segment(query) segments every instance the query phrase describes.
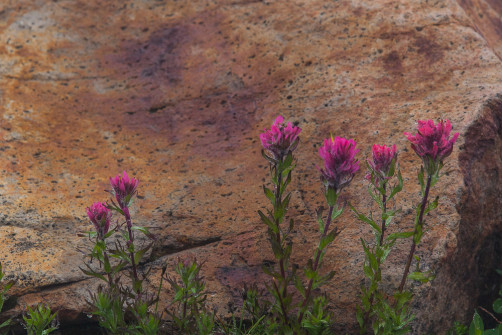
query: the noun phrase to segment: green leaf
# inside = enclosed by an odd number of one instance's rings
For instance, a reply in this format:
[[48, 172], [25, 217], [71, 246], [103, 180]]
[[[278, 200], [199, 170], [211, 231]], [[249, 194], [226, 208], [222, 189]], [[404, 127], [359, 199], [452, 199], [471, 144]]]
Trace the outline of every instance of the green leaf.
[[304, 274], [307, 279], [314, 279], [316, 277], [317, 273], [313, 270], [311, 269], [313, 268], [308, 269], [310, 268], [305, 268], [304, 270]]
[[469, 330], [469, 335], [483, 335], [484, 331], [484, 327], [483, 322], [476, 310], [473, 317], [473, 321], [471, 323]]
[[378, 268], [378, 263], [374, 254], [370, 251], [368, 246], [366, 244], [362, 238], [360, 238], [361, 242], [363, 246], [364, 251], [369, 262], [371, 269], [373, 269], [375, 272]]
[[374, 254], [370, 253], [368, 258], [369, 262], [370, 265], [373, 270], [374, 271], [376, 272], [378, 270], [379, 266], [378, 262]]
[[496, 313], [501, 314], [502, 314], [502, 299], [500, 298], [497, 298], [493, 304], [493, 309]]
[[375, 195], [371, 189], [372, 186], [370, 184], [368, 187], [368, 192], [372, 198], [378, 205], [381, 210], [383, 210], [383, 203], [379, 196]]
[[267, 198], [271, 201], [272, 205], [275, 206], [275, 196], [271, 190], [263, 185], [264, 194], [265, 194]]
[[425, 215], [436, 208], [437, 208], [438, 204], [439, 196], [437, 196], [434, 201], [428, 204], [424, 212], [424, 216]]
[[111, 271], [111, 266], [109, 261], [108, 258], [104, 258], [104, 269], [105, 273], [110, 273]]
[[279, 163], [279, 168], [280, 172], [282, 172], [289, 167], [290, 167], [293, 160], [293, 156], [291, 152], [290, 151], [282, 163]]
[[403, 179], [400, 170], [398, 170], [398, 177], [397, 175], [398, 180], [398, 184], [391, 189], [391, 192], [387, 200], [389, 200], [393, 198], [398, 192], [402, 191], [403, 187]]
[[12, 320], [10, 319], [9, 319], [5, 321], [1, 324], [0, 325], [0, 329], [3, 328], [7, 327], [9, 324], [10, 326], [10, 324]]
[[335, 203], [335, 205], [334, 210], [332, 214], [331, 220], [333, 221], [337, 219], [343, 212], [344, 208], [343, 209], [343, 205], [339, 210]]
[[410, 231], [406, 232], [391, 233], [386, 239], [388, 241], [390, 241], [398, 239], [405, 239], [410, 237], [414, 235], [414, 231]]
[[395, 240], [393, 241], [392, 241], [383, 245], [382, 247], [383, 253], [381, 257], [380, 262], [382, 264], [384, 263], [389, 254], [392, 249], [393, 245], [395, 244]]
[[424, 168], [423, 165], [422, 165], [418, 173], [417, 177], [421, 187], [421, 192], [422, 196], [424, 195], [425, 191], [424, 172]]
[[292, 251], [292, 242], [288, 243], [284, 249], [283, 254], [283, 259], [284, 257], [287, 261], [289, 259]]
[[417, 224], [415, 227], [415, 231], [414, 233], [413, 240], [416, 245], [418, 245], [423, 235], [422, 226], [423, 225]]
[[283, 206], [284, 204], [280, 205], [275, 207], [273, 215], [274, 219], [275, 220], [279, 220], [279, 222], [281, 222], [283, 217], [284, 217], [285, 211]]
[[261, 152], [263, 157], [272, 164], [277, 164], [278, 162], [276, 160], [271, 157], [267, 156], [264, 149], [262, 149]]
[[284, 213], [286, 212], [289, 206], [289, 204], [291, 197], [291, 193], [288, 193], [284, 199], [282, 203], [282, 206]]
[[396, 161], [397, 160], [396, 157], [394, 157], [391, 162], [388, 174], [388, 177], [392, 177], [394, 174], [395, 173]]
[[373, 229], [373, 230], [377, 232], [381, 235], [381, 229], [374, 221], [363, 214], [359, 212], [350, 204], [349, 205], [349, 206], [353, 212], [357, 215], [357, 218], [361, 221], [369, 224]]
[[84, 274], [98, 278], [104, 280], [102, 281], [107, 281], [107, 279], [101, 274], [97, 273], [93, 271], [88, 271], [81, 268], [80, 269]]
[[104, 235], [104, 239], [108, 238], [114, 234], [115, 232], [115, 230], [113, 229], [109, 231], [107, 231], [109, 232]]
[[142, 233], [147, 236], [151, 236], [151, 234], [147, 228], [145, 227], [137, 226], [133, 226], [132, 225], [131, 230], [143, 232]]
[[409, 279], [422, 282], [423, 283], [427, 283], [431, 278], [432, 277], [431, 274], [417, 271], [413, 272], [408, 275], [408, 279]]
[[360, 328], [363, 328], [364, 324], [364, 314], [362, 310], [358, 304], [356, 307], [356, 318], [359, 324]]
[[314, 290], [320, 287], [329, 281], [334, 277], [335, 273], [335, 271], [330, 271], [329, 273], [316, 279], [312, 287], [313, 291]]
[[14, 284], [14, 283], [13, 279], [12, 281], [10, 281], [6, 284], [4, 286], [2, 290], [3, 293], [7, 292]]
[[119, 213], [123, 216], [124, 216], [124, 213], [121, 208], [113, 204], [111, 205], [107, 205], [108, 209], [113, 210]]
[[289, 225], [288, 233], [292, 231], [294, 227], [294, 221], [291, 217]]
[[266, 224], [273, 233], [277, 233], [278, 232], [278, 228], [276, 226], [274, 222], [273, 222], [259, 210], [258, 209], [258, 214], [259, 214], [262, 221], [263, 222]]
[[305, 297], [305, 288], [301, 280], [298, 276], [295, 276], [294, 279], [294, 283], [295, 287], [302, 296]]
[[373, 280], [374, 276], [374, 274], [370, 266], [369, 265], [365, 265], [363, 268], [365, 274], [367, 278], [370, 278], [368, 279]]
[[333, 230], [328, 234], [326, 236], [322, 237], [319, 245], [319, 249], [322, 250], [326, 248], [335, 238], [337, 235], [337, 231], [335, 230], [337, 229]]
[[429, 187], [433, 187], [438, 181], [440, 176], [440, 172], [444, 165], [442, 162], [441, 162], [437, 168], [434, 172], [434, 173], [431, 177], [431, 186]]
[[133, 280], [133, 287], [134, 291], [139, 292], [143, 291], [142, 290], [142, 284], [143, 280]]
[[282, 259], [284, 254], [282, 248], [282, 247], [275, 239], [271, 239], [270, 241], [275, 258], [278, 260]]
[[280, 192], [280, 193], [281, 198], [283, 194], [287, 187], [291, 181], [291, 172], [288, 172], [286, 180], [284, 182], [281, 187]]
[[324, 232], [324, 226], [325, 228], [324, 222], [322, 217], [323, 209], [321, 206], [317, 211], [317, 219], [319, 226], [319, 230], [321, 234]]
[[135, 265], [136, 264], [140, 264], [139, 263], [143, 256], [151, 247], [151, 245], [148, 245], [148, 246], [142, 249], [135, 253], [134, 258]]
[[334, 188], [330, 187], [328, 187], [326, 192], [325, 195], [326, 200], [329, 206], [332, 207], [336, 205], [338, 194]]
[[368, 246], [362, 238], [360, 238], [361, 243], [363, 247], [363, 249], [366, 255], [367, 255], [371, 252], [370, 251]]

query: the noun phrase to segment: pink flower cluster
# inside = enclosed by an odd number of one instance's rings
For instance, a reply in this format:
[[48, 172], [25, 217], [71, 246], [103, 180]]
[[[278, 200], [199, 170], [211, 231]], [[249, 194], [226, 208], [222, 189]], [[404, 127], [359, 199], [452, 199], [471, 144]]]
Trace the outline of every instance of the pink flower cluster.
[[120, 208], [123, 209], [128, 207], [133, 196], [135, 195], [138, 184], [138, 179], [130, 178], [124, 170], [122, 177], [119, 173], [117, 176], [110, 178], [110, 183], [113, 189], [113, 192]]
[[[372, 173], [374, 178], [376, 178], [380, 181], [384, 181], [390, 177], [389, 174], [391, 167], [393, 161], [396, 162], [397, 158], [397, 152], [395, 144], [390, 147], [384, 145], [380, 146], [381, 145], [374, 144], [372, 148], [372, 159], [368, 160], [368, 164]], [[371, 175], [365, 176], [369, 179], [371, 179]]]
[[418, 121], [418, 132], [414, 135], [405, 132], [404, 134], [411, 143], [412, 148], [423, 160], [429, 174], [432, 173], [432, 169], [437, 169], [438, 164], [441, 164], [443, 160], [451, 154], [453, 146], [459, 135], [459, 133], [455, 133], [451, 139], [449, 138], [452, 127], [449, 120], [440, 120], [436, 126], [432, 120], [428, 120], [426, 121]]
[[110, 225], [111, 217], [111, 213], [106, 204], [101, 202], [96, 202], [90, 206], [91, 207], [86, 208], [87, 214], [90, 220], [93, 224], [101, 240], [108, 232]]
[[428, 156], [434, 160], [442, 160], [451, 154], [454, 144], [460, 133], [455, 133], [451, 139], [448, 139], [452, 128], [449, 120], [441, 121], [435, 126], [433, 120], [428, 120], [426, 121], [418, 121], [418, 133], [414, 135], [408, 133], [404, 133], [408, 140], [412, 143], [411, 146], [414, 151], [421, 157]]
[[337, 192], [350, 183], [356, 173], [359, 169], [359, 162], [355, 159], [355, 155], [360, 151], [356, 147], [356, 140], [350, 140], [340, 137], [333, 138], [333, 137], [324, 140], [324, 145], [320, 147], [319, 154], [324, 161], [324, 169], [319, 169], [322, 175], [321, 178], [327, 187], [334, 188]]
[[270, 130], [265, 129], [264, 133], [260, 134], [260, 139], [264, 148], [272, 154], [274, 159], [280, 160], [290, 152], [294, 150], [297, 146], [299, 141], [300, 128], [295, 126], [290, 122], [286, 126], [282, 125], [284, 120], [282, 116], [278, 116], [274, 122]]

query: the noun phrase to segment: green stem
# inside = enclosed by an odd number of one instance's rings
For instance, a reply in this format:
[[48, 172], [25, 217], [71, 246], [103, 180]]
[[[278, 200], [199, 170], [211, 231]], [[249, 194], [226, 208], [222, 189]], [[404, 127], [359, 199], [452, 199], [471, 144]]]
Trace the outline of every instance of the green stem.
[[273, 282], [274, 288], [276, 291], [283, 314], [284, 321], [286, 325], [289, 324], [289, 319], [287, 313], [286, 308], [284, 304], [283, 299], [281, 295], [280, 291], [274, 278]]
[[[275, 204], [276, 209], [275, 210], [282, 204], [281, 194], [282, 176], [282, 172], [279, 171], [277, 175], [277, 181], [275, 197]], [[279, 222], [279, 218], [275, 220], [275, 224], [277, 228], [276, 240], [278, 244], [281, 248], [282, 250], [282, 240], [280, 227]], [[283, 258], [281, 257], [279, 261], [281, 276], [284, 281], [286, 280], [286, 277]], [[285, 284], [283, 294], [282, 292], [283, 297], [286, 297], [287, 292], [287, 288]], [[278, 168], [277, 164], [276, 166], [276, 170]]]
[[[285, 323], [288, 324], [289, 322], [288, 314], [285, 306], [283, 300], [287, 295], [287, 286], [286, 273], [284, 265], [284, 260], [282, 255], [279, 261], [279, 265], [280, 269], [281, 279], [278, 286], [274, 279], [273, 283], [280, 301], [280, 304], [284, 319]], [[275, 206], [274, 210], [277, 210], [278, 207], [282, 205], [281, 193], [282, 177], [282, 171], [279, 171], [279, 163], [275, 167], [277, 172], [277, 183], [275, 191]], [[277, 228], [276, 240], [278, 245], [282, 247], [282, 239], [280, 225], [280, 218], [275, 220], [275, 224]]]
[[[369, 319], [369, 315], [371, 311], [373, 305], [374, 297], [374, 293], [376, 292], [372, 292], [370, 296], [369, 303], [369, 308], [365, 314], [363, 325], [365, 330], [365, 327], [368, 323]], [[386, 221], [385, 218], [382, 218], [381, 229], [381, 235], [379, 241], [378, 247], [382, 247], [384, 238], [385, 230], [386, 226], [385, 225]], [[383, 213], [387, 212], [386, 211], [386, 204], [387, 200], [386, 191], [386, 184], [384, 181], [383, 186], [382, 202], [383, 206]], [[376, 257], [377, 261], [378, 270], [376, 271], [380, 271], [381, 259], [380, 257]], [[376, 272], [373, 278], [373, 282], [377, 280], [377, 274]]]
[[[379, 243], [380, 248], [383, 244], [384, 237], [386, 225], [385, 226], [386, 221], [385, 218], [382, 218], [381, 229], [382, 232], [381, 235], [379, 242]], [[383, 191], [384, 191], [382, 196], [383, 212], [384, 214], [386, 211], [386, 204], [387, 200], [386, 191], [386, 182], [384, 182], [383, 185]]]
[[[107, 273], [109, 288], [111, 290], [113, 285], [113, 281], [112, 276], [110, 272], [107, 272]], [[105, 262], [111, 265], [109, 261], [109, 258], [107, 253], [105, 249], [104, 252], [103, 250], [103, 255]], [[106, 243], [103, 238], [103, 242], [105, 242], [105, 247], [106, 249]]]
[[[129, 239], [128, 243], [132, 243], [134, 247], [134, 236], [132, 230], [132, 222], [131, 218], [130, 213], [127, 206], [124, 206], [124, 208], [121, 208], [125, 216]], [[134, 258], [134, 252], [130, 251], [129, 254], [131, 262], [134, 281], [135, 283], [139, 281], [136, 264]], [[139, 287], [136, 292], [139, 296], [141, 294], [141, 290]]]
[[[432, 176], [428, 174], [427, 178], [427, 182], [424, 194], [421, 205], [419, 217], [417, 225], [422, 227], [423, 223], [423, 217], [427, 203], [427, 199], [428, 197], [431, 184]], [[402, 292], [408, 275], [411, 263], [416, 248], [416, 244], [414, 238], [412, 244], [412, 245], [409, 253], [405, 269], [399, 288], [399, 293]], [[415, 226], [415, 231], [413, 237], [418, 232]]]
[[159, 301], [160, 294], [163, 283], [163, 278], [164, 274], [161, 274], [160, 282], [159, 287], [157, 293], [157, 297], [155, 307], [155, 314], [157, 314]]
[[[302, 325], [301, 324], [304, 314], [304, 310], [309, 300], [314, 278], [313, 278], [309, 280], [308, 286], [305, 294], [305, 298], [303, 302], [302, 301], [301, 310], [298, 319], [298, 324]], [[329, 229], [329, 227], [331, 223], [331, 219], [334, 208], [334, 206], [330, 206], [329, 208], [328, 217], [323, 233], [321, 237], [321, 241], [326, 236]], [[316, 250], [316, 255], [312, 270], [316, 272], [319, 265], [320, 255], [321, 257], [321, 251], [318, 246]]]

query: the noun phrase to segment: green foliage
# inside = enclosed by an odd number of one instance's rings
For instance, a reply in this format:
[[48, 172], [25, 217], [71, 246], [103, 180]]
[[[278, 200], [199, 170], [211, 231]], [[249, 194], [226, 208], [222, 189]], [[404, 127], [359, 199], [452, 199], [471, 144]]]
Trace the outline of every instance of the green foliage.
[[[334, 275], [333, 271], [324, 274], [320, 273], [322, 261], [328, 247], [334, 240], [339, 233], [338, 229], [330, 228], [330, 224], [343, 213], [343, 207], [339, 208], [337, 202], [339, 192], [332, 187], [326, 187], [325, 198], [330, 208], [326, 223], [322, 218], [322, 208], [318, 212], [318, 217], [320, 240], [313, 257], [307, 263], [302, 272], [306, 283], [300, 278], [295, 267], [290, 267], [290, 258], [292, 251], [292, 244], [290, 236], [295, 224], [292, 219], [287, 226], [283, 226], [291, 197], [291, 193], [286, 193], [286, 189], [291, 181], [291, 173], [295, 166], [293, 156], [290, 151], [285, 157], [273, 158], [269, 157], [263, 152], [264, 157], [269, 161], [272, 182], [274, 186], [273, 190], [263, 186], [264, 195], [270, 200], [273, 208], [264, 212], [258, 211], [261, 221], [266, 225], [269, 239], [274, 256], [278, 264], [274, 266], [264, 266], [263, 271], [271, 277], [271, 282], [267, 287], [273, 299], [269, 311], [273, 317], [264, 320], [263, 324], [268, 332], [276, 334], [302, 334], [306, 332], [319, 335], [327, 330], [329, 317], [319, 309], [321, 305], [328, 302], [323, 298], [313, 298], [311, 293], [329, 281]], [[303, 299], [297, 306], [293, 301], [293, 292], [288, 288], [292, 283]], [[264, 331], [263, 327], [256, 327]], [[255, 317], [254, 322], [258, 322]]]
[[[494, 318], [498, 323], [497, 327], [490, 329], [484, 329], [483, 320], [476, 310], [473, 316], [473, 320], [470, 325], [469, 330], [469, 335], [502, 335], [502, 324], [494, 316], [490, 314], [490, 316]], [[496, 299], [493, 304], [493, 308], [494, 312], [498, 314], [502, 314], [502, 284], [499, 290], [499, 298]], [[502, 275], [502, 270], [497, 270], [498, 274]]]
[[148, 303], [143, 301], [139, 301], [131, 310], [136, 320], [134, 324], [134, 328], [135, 332], [139, 335], [157, 335], [159, 328], [160, 318], [155, 314], [149, 312], [148, 307]]
[[[162, 280], [156, 296], [149, 295], [143, 288], [143, 283], [149, 272], [148, 270], [142, 277], [137, 271], [137, 267], [152, 248], [155, 238], [146, 227], [133, 226], [128, 206], [132, 205], [134, 192], [126, 197], [121, 208], [111, 200], [108, 209], [113, 210], [123, 217], [122, 223], [118, 224], [103, 236], [101, 236], [95, 232], [87, 232], [87, 236], [93, 243], [92, 249], [87, 253], [84, 268], [80, 268], [84, 274], [95, 277], [106, 283], [106, 287], [101, 286], [96, 293], [91, 294], [90, 303], [94, 309], [93, 313], [98, 319], [100, 325], [112, 334], [157, 334], [161, 317], [157, 313], [157, 304], [162, 284]], [[135, 240], [135, 233], [142, 233], [149, 242], [140, 246]], [[125, 272], [130, 279], [130, 284], [124, 284], [120, 272]], [[92, 265], [96, 259], [98, 266]], [[155, 309], [150, 311], [155, 303]]]
[[321, 296], [314, 298], [311, 310], [307, 311], [304, 318], [302, 322], [302, 327], [306, 330], [309, 335], [324, 335], [331, 334], [330, 329], [331, 321], [333, 317], [331, 312], [328, 309], [328, 300], [326, 296]]
[[176, 267], [176, 272], [179, 278], [178, 279], [166, 277], [165, 279], [169, 282], [175, 294], [170, 306], [166, 308], [166, 312], [171, 318], [179, 331], [183, 334], [211, 334], [215, 326], [215, 316], [213, 312], [209, 312], [205, 305], [207, 294], [205, 291], [205, 284], [200, 274], [202, 264], [199, 264], [196, 259], [189, 261], [181, 261], [179, 258]]
[[481, 335], [485, 334], [484, 325], [482, 319], [477, 312], [476, 310], [473, 317], [473, 320], [469, 328], [469, 335]]
[[[5, 273], [3, 270], [2, 264], [0, 262], [0, 312], [2, 311], [4, 303], [5, 303], [6, 299], [6, 294], [11, 287], [13, 286], [14, 282], [12, 281], [6, 282], [8, 283], [3, 283], [3, 279], [5, 275]], [[7, 328], [11, 323], [11, 319], [9, 319], [0, 324], [0, 331], [3, 329]]]
[[125, 317], [125, 311], [124, 307], [126, 302], [123, 295], [100, 288], [97, 293], [91, 295], [91, 301], [94, 308], [93, 315], [97, 316], [99, 324], [102, 328], [106, 329], [109, 334], [121, 334], [126, 332], [130, 327], [127, 325]]
[[312, 290], [318, 289], [331, 280], [334, 276], [336, 272], [332, 271], [322, 275], [320, 271], [323, 259], [328, 247], [341, 232], [337, 227], [330, 229], [331, 224], [339, 217], [343, 214], [344, 207], [338, 207], [337, 200], [339, 195], [333, 187], [326, 187], [325, 198], [329, 206], [329, 209], [326, 221], [323, 220], [323, 209], [322, 207], [317, 210], [317, 219], [319, 226], [319, 233], [320, 237], [318, 246], [315, 251], [313, 258], [308, 260], [303, 272], [305, 278], [309, 281], [305, 287], [299, 278], [295, 278], [295, 286], [304, 299], [300, 305], [297, 318], [302, 330], [315, 334], [320, 334], [328, 330], [327, 323], [329, 319], [329, 315], [319, 314], [319, 306], [326, 302], [325, 298], [320, 297], [316, 298], [311, 295]]
[[295, 167], [293, 156], [290, 151], [285, 157], [282, 157], [277, 160], [269, 157], [264, 153], [264, 157], [270, 162], [270, 170], [272, 182], [274, 185], [274, 191], [264, 186], [263, 185], [264, 194], [270, 201], [273, 208], [265, 214], [261, 211], [257, 211], [262, 221], [267, 227], [268, 238], [275, 258], [278, 263], [277, 269], [273, 266], [264, 266], [263, 271], [271, 277], [272, 281], [267, 287], [274, 300], [271, 306], [270, 311], [274, 316], [280, 329], [278, 333], [287, 333], [295, 329], [299, 329], [299, 324], [291, 317], [291, 313], [294, 308], [291, 292], [288, 292], [288, 286], [295, 281], [296, 275], [295, 269], [290, 269], [290, 258], [292, 251], [292, 243], [290, 237], [291, 232], [294, 228], [294, 224], [293, 220], [289, 220], [289, 224], [285, 227], [281, 226], [285, 219], [291, 197], [291, 193], [286, 193], [286, 188], [290, 184], [292, 171]]
[[245, 288], [242, 295], [243, 301], [240, 314], [238, 317], [233, 313], [229, 324], [220, 320], [218, 324], [221, 331], [226, 335], [271, 335], [275, 334], [274, 330], [278, 327], [269, 316], [270, 306], [269, 302], [263, 298], [263, 292], [259, 291], [255, 285], [250, 288]]
[[376, 295], [375, 314], [375, 320], [373, 323], [372, 327], [374, 334], [383, 335], [391, 335], [408, 334], [410, 330], [409, 324], [414, 318], [414, 316], [410, 314], [409, 305], [412, 299], [412, 293], [407, 291], [399, 293], [399, 292], [394, 294], [393, 301], [389, 303], [389, 299], [385, 299], [382, 295], [378, 294]]
[[[388, 178], [379, 178], [374, 171], [371, 175], [368, 192], [377, 205], [381, 213], [377, 217], [371, 210], [368, 216], [349, 206], [359, 220], [369, 225], [374, 236], [374, 242], [370, 243], [361, 238], [361, 242], [365, 256], [363, 271], [367, 279], [367, 284], [361, 288], [361, 304], [356, 307], [356, 317], [360, 326], [361, 333], [365, 333], [369, 327], [375, 334], [405, 334], [410, 330], [408, 325], [414, 318], [409, 312], [409, 305], [412, 297], [411, 293], [406, 292], [402, 293], [396, 292], [393, 297], [389, 297], [380, 287], [382, 276], [382, 265], [392, 250], [397, 240], [410, 238], [415, 232], [399, 232], [385, 236], [386, 230], [393, 220], [398, 211], [391, 209], [387, 209], [387, 202], [401, 191], [403, 187], [403, 181], [400, 171], [396, 170], [395, 161], [393, 161]], [[397, 183], [388, 189], [390, 177], [397, 176]]]
[[453, 326], [447, 331], [446, 335], [466, 335], [468, 331], [468, 328], [464, 325], [457, 321], [455, 321]]
[[28, 307], [27, 315], [23, 315], [24, 323], [28, 335], [45, 335], [49, 334], [59, 328], [58, 327], [56, 318], [57, 312], [51, 315], [51, 310], [48, 305], [39, 304], [36, 308], [32, 309]]

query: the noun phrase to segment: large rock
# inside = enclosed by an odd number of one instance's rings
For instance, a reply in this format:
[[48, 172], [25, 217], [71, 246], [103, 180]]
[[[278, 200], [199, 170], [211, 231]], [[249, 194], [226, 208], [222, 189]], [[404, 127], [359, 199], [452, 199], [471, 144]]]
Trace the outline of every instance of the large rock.
[[[399, 162], [406, 182], [404, 196], [395, 206], [403, 210], [393, 230], [407, 230], [412, 228], [412, 204], [419, 200], [416, 170], [420, 163], [401, 132], [414, 132], [417, 119], [449, 118], [460, 137], [445, 169], [446, 173], [432, 193], [441, 196], [441, 207], [426, 220], [429, 228], [418, 250], [424, 270], [433, 269], [438, 277], [418, 289], [413, 309], [417, 317], [413, 332], [442, 334], [456, 320], [467, 321], [478, 304], [489, 303], [499, 286], [493, 271], [500, 266], [501, 209], [501, 160], [502, 74], [500, 28], [495, 20], [502, 11], [497, 1], [323, 0], [301, 1], [58, 1], [8, 0], [0, 4], [1, 170], [1, 196], [0, 259], [10, 279], [17, 280], [13, 292], [20, 297], [8, 315], [19, 314], [26, 305], [44, 301], [60, 311], [61, 322], [76, 321], [88, 311], [85, 300], [98, 283], [81, 273], [81, 252], [87, 242], [76, 234], [91, 227], [85, 215], [85, 206], [107, 199], [108, 177], [125, 170], [140, 179], [140, 199], [134, 204], [134, 221], [155, 228], [160, 240], [154, 252], [152, 284], [158, 284], [161, 265], [192, 254], [206, 261], [204, 272], [210, 292], [210, 302], [226, 313], [227, 302], [235, 301], [244, 283], [265, 281], [260, 269], [262, 262], [273, 259], [256, 211], [269, 205], [261, 192], [261, 183], [269, 183], [267, 167], [260, 153], [259, 133], [279, 114], [303, 128], [291, 190], [295, 190], [289, 213], [297, 222], [293, 260], [301, 266], [312, 253], [317, 239], [314, 210], [323, 203], [318, 172], [318, 145], [331, 134], [357, 139], [362, 162], [374, 143], [397, 144], [400, 154]], [[360, 236], [370, 239], [370, 231], [347, 211], [337, 223], [343, 230], [328, 253], [323, 267], [338, 272], [326, 289], [330, 293], [338, 329], [355, 332], [355, 305], [363, 278]], [[390, 289], [398, 284], [409, 245], [403, 242], [389, 260], [384, 275]], [[360, 209], [371, 207], [362, 170], [342, 196]], [[487, 11], [491, 24], [477, 18]], [[162, 304], [169, 302], [167, 290], [162, 297]]]

